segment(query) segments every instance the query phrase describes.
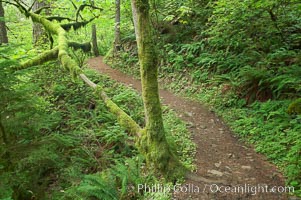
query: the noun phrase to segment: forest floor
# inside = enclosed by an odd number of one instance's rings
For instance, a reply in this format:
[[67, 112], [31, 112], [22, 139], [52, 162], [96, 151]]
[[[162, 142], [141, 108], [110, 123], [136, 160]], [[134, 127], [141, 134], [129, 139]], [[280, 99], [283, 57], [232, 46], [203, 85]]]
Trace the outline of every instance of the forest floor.
[[[232, 134], [228, 127], [224, 124], [223, 120], [218, 117], [201, 104], [197, 102], [177, 96], [166, 90], [160, 90], [160, 95], [163, 104], [167, 105], [174, 110], [182, 120], [189, 124], [189, 128], [193, 136], [193, 139], [197, 146], [197, 151], [195, 161], [197, 167], [196, 176], [207, 177], [205, 178], [218, 181], [209, 183], [193, 180], [188, 178], [181, 187], [182, 192], [174, 192], [173, 199], [181, 199], [185, 200], [189, 199], [208, 200], [232, 200], [239, 199], [266, 200], [295, 199], [289, 197], [287, 192], [285, 192], [285, 180], [283, 176], [275, 166], [267, 161], [266, 157], [255, 152], [253, 147], [242, 142]], [[89, 66], [103, 74], [107, 75], [118, 82], [133, 88], [140, 93], [141, 89], [140, 81], [133, 78], [132, 77], [110, 67], [104, 63], [102, 57], [93, 58], [88, 61]], [[222, 184], [218, 183], [219, 181], [225, 182]], [[179, 186], [176, 191], [180, 190]]]

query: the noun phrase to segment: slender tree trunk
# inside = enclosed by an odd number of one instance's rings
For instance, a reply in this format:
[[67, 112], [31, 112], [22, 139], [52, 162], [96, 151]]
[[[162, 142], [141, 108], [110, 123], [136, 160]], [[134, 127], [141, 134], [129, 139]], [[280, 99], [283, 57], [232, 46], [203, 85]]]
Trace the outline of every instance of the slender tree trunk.
[[[46, 34], [44, 29], [42, 25], [38, 23], [33, 23], [33, 27], [32, 38], [33, 44], [36, 45], [38, 44], [38, 42], [46, 43], [47, 41], [47, 34]], [[47, 5], [47, 4], [44, 0], [42, 1], [35, 1], [35, 3], [32, 9], [35, 11]]]
[[[0, 44], [4, 43], [8, 43], [8, 39], [7, 32], [6, 28], [5, 21], [2, 21], [1, 19], [0, 24]], [[0, 1], [0, 18], [3, 18], [4, 19], [5, 14], [3, 6], [2, 1]]]
[[92, 48], [94, 56], [97, 56], [95, 57], [99, 56], [99, 52], [97, 42], [97, 38], [96, 25], [94, 24], [92, 24]]
[[2, 146], [2, 142], [3, 143], [7, 145], [8, 144], [8, 140], [7, 135], [5, 131], [4, 127], [2, 123], [1, 116], [0, 117], [0, 141]]
[[120, 36], [120, 0], [115, 0], [116, 9], [115, 12], [115, 33], [114, 50], [114, 54], [120, 50], [120, 43], [121, 45]]
[[138, 48], [138, 53], [140, 65], [140, 69], [142, 88], [142, 93], [144, 105], [146, 122], [146, 127], [140, 142], [140, 149], [145, 155], [148, 165], [164, 174], [168, 178], [174, 178], [184, 173], [184, 169], [177, 159], [173, 154], [170, 149], [166, 139], [159, 96], [158, 83], [158, 69], [157, 65], [158, 65], [154, 39], [153, 35], [153, 31], [150, 24], [149, 11], [149, 4], [148, 0], [132, 0], [133, 21], [134, 19], [136, 37]]
[[[5, 130], [4, 126], [2, 122], [1, 115], [0, 118], [0, 145], [3, 146], [1, 145], [8, 146], [10, 143], [10, 139]], [[3, 155], [2, 155], [6, 162], [6, 168], [9, 169], [11, 165], [11, 159], [10, 152], [6, 150], [5, 151]], [[1, 154], [4, 152], [0, 152]]]

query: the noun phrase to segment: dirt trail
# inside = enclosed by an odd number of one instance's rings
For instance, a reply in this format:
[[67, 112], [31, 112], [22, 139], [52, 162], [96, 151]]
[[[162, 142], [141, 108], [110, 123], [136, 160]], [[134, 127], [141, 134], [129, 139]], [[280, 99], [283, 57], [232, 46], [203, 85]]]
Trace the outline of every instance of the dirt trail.
[[[183, 120], [191, 124], [190, 131], [192, 132], [194, 141], [197, 145], [196, 162], [197, 168], [196, 175], [212, 179], [224, 180], [228, 184], [211, 184], [193, 181], [188, 179], [182, 186], [175, 189], [183, 191], [174, 193], [174, 199], [222, 200], [226, 199], [233, 200], [237, 199], [246, 200], [280, 200], [289, 199], [286, 193], [281, 193], [284, 188], [284, 179], [275, 166], [266, 161], [265, 157], [255, 152], [253, 148], [239, 141], [229, 130], [222, 120], [200, 104], [196, 102], [179, 97], [166, 90], [160, 90], [160, 95], [162, 99], [162, 103], [167, 105], [174, 109]], [[102, 57], [89, 59], [88, 63], [91, 67], [119, 82], [129, 86], [141, 92], [141, 88], [140, 81], [133, 78], [117, 70], [111, 68], [107, 65], [103, 63]], [[281, 192], [273, 192], [274, 189], [279, 189]]]

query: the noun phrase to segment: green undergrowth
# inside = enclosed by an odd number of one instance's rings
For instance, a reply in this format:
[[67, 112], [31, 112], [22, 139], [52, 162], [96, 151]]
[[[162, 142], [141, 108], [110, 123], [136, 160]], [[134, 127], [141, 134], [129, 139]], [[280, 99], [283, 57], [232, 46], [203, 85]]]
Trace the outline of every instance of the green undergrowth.
[[[285, 70], [283, 75], [267, 75], [268, 79], [278, 80], [280, 82], [274, 82], [274, 86], [269, 83], [260, 82], [258, 95], [261, 89], [264, 97], [265, 91], [272, 92], [273, 97], [267, 97], [272, 99], [262, 99], [256, 100], [257, 96], [252, 97], [252, 84], [256, 84], [256, 77], [263, 79], [265, 76], [263, 71], [252, 71], [252, 69], [242, 68], [239, 73], [233, 72], [222, 74], [213, 73], [206, 70], [202, 70], [187, 67], [185, 68], [177, 69], [177, 65], [171, 64], [167, 67], [161, 65], [159, 74], [161, 85], [168, 89], [187, 97], [199, 101], [215, 112], [225, 120], [230, 127], [234, 134], [238, 135], [240, 139], [254, 145], [256, 151], [266, 155], [269, 160], [277, 165], [285, 175], [287, 185], [294, 186], [295, 190], [295, 195], [301, 196], [301, 134], [301, 116], [299, 111], [300, 105], [298, 98], [298, 93], [293, 92], [301, 90], [299, 85], [300, 79], [297, 75], [301, 72], [297, 68]], [[138, 78], [139, 68], [133, 58], [128, 61], [122, 61], [122, 57], [111, 62], [109, 57], [106, 59], [113, 64], [115, 68], [132, 75]], [[294, 113], [289, 111], [292, 105], [294, 108]], [[251, 88], [249, 91], [241, 85]], [[168, 56], [164, 59], [171, 59]], [[271, 90], [265, 87], [271, 87]], [[120, 54], [125, 54], [125, 51]]]
[[[68, 72], [62, 70], [61, 66], [56, 62], [49, 63], [24, 70], [13, 72], [9, 68], [17, 63], [15, 59], [8, 57], [13, 49], [8, 46], [0, 52], [8, 56], [0, 61], [1, 91], [1, 107], [0, 120], [5, 132], [1, 131], [0, 164], [0, 199], [6, 200], [13, 199], [25, 200], [30, 199], [86, 199], [99, 199], [103, 200], [122, 199], [169, 199], [171, 194], [167, 193], [159, 193], [155, 194], [137, 190], [138, 184], [167, 184], [164, 179], [154, 175], [151, 169], [146, 168], [144, 159], [133, 145], [134, 140], [118, 123], [115, 116], [109, 112], [102, 101], [98, 99], [96, 94], [80, 80], [72, 80]], [[115, 103], [123, 109], [136, 121], [142, 126], [144, 125], [143, 106], [140, 96], [134, 91], [90, 70], [84, 71], [93, 81], [102, 86]], [[164, 113], [165, 125], [168, 139], [173, 149], [178, 152], [180, 159], [189, 169], [193, 169], [193, 159], [195, 151], [195, 147], [191, 140], [185, 123], [179, 120], [171, 109], [164, 107]], [[6, 139], [2, 140], [5, 133]]]
[[[300, 99], [271, 99], [263, 102], [257, 101], [248, 104], [247, 99], [241, 98], [235, 90], [230, 87], [228, 81], [221, 81], [220, 76], [214, 76], [208, 79], [208, 74], [203, 74], [204, 77], [207, 77], [207, 80], [200, 83], [193, 82], [191, 78], [182, 74], [175, 73], [171, 76], [162, 77], [162, 82], [164, 82], [167, 89], [169, 89], [207, 105], [208, 107], [222, 117], [230, 127], [234, 134], [238, 135], [240, 139], [254, 145], [256, 151], [265, 155], [269, 160], [277, 165], [285, 175], [287, 185], [294, 186], [295, 190], [294, 195], [301, 196], [301, 134], [301, 116], [299, 111], [300, 105]], [[294, 112], [289, 111], [294, 106]]]

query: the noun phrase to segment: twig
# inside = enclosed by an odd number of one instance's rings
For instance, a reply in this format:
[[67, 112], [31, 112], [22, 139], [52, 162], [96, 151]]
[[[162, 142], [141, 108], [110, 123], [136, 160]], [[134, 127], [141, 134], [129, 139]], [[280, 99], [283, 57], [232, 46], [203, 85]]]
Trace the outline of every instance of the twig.
[[37, 0], [34, 0], [32, 4], [28, 9], [27, 12], [30, 12], [35, 4]]
[[102, 11], [103, 9], [90, 4], [84, 4], [80, 5], [81, 6], [77, 9], [76, 16], [76, 22], [78, 19], [78, 15], [79, 15], [81, 11], [83, 11], [85, 7], [90, 7], [94, 9], [97, 9]]

